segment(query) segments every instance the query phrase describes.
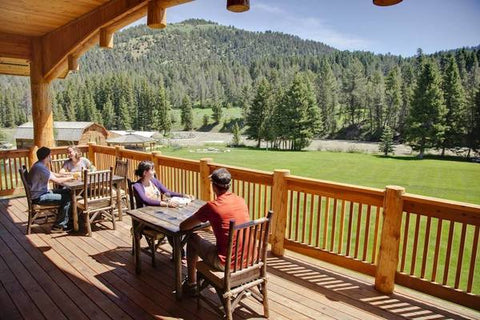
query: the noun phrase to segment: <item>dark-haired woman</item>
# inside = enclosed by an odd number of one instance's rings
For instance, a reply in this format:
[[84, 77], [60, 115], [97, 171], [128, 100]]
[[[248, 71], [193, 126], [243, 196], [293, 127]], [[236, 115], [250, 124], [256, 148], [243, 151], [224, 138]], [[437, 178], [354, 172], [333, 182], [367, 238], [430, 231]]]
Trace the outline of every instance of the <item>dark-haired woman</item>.
[[135, 175], [140, 178], [132, 185], [136, 192], [135, 193], [137, 207], [148, 206], [154, 206], [175, 207], [178, 205], [167, 200], [162, 200], [162, 194], [169, 198], [172, 197], [183, 197], [194, 198], [191, 196], [171, 191], [164, 186], [161, 182], [154, 177], [155, 172], [154, 165], [151, 161], [143, 161], [139, 163], [138, 167], [135, 171]]

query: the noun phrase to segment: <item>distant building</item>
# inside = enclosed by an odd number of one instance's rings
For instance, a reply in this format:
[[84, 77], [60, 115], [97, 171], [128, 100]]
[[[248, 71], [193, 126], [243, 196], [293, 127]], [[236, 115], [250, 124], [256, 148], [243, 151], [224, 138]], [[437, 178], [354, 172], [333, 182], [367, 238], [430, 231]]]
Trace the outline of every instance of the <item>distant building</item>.
[[[103, 126], [93, 122], [74, 122], [58, 121], [54, 123], [54, 138], [57, 146], [76, 145], [83, 145], [89, 142], [94, 142], [99, 145], [106, 145], [106, 140], [109, 136], [109, 133]], [[31, 147], [33, 144], [33, 122], [28, 122], [18, 127], [14, 136], [16, 143], [18, 149], [23, 149]]]
[[154, 147], [156, 142], [153, 137], [159, 133], [155, 132], [135, 131], [124, 131], [116, 130], [111, 132], [112, 134], [110, 138], [106, 140], [106, 143], [111, 146], [122, 146], [128, 149], [146, 151], [149, 147], [151, 151]]

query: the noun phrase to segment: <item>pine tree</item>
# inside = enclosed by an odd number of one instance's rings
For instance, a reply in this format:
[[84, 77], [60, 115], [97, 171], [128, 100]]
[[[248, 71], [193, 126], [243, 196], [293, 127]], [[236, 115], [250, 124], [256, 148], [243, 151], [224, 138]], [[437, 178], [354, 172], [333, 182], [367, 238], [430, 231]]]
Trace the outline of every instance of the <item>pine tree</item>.
[[214, 102], [212, 105], [212, 112], [213, 110], [212, 118], [214, 121], [217, 124], [221, 122], [223, 112], [222, 110], [222, 106], [220, 102]]
[[240, 129], [237, 122], [236, 122], [233, 127], [232, 131], [233, 135], [232, 140], [232, 145], [235, 146], [239, 146], [241, 143], [241, 138]]
[[5, 127], [7, 127], [11, 128], [15, 126], [15, 114], [14, 103], [12, 97], [9, 95], [5, 95], [4, 100], [5, 109], [3, 110], [5, 111], [4, 118], [4, 123]]
[[346, 115], [350, 125], [355, 125], [360, 123], [364, 117], [366, 90], [366, 79], [364, 71], [364, 67], [358, 59], [354, 58], [353, 62], [348, 65], [343, 80], [343, 97]]
[[182, 99], [181, 114], [181, 123], [184, 127], [184, 131], [189, 131], [193, 129], [193, 110], [191, 102], [188, 96], [184, 96], [183, 101]]
[[441, 89], [440, 78], [438, 70], [434, 62], [426, 61], [423, 65], [418, 79], [413, 98], [411, 109], [408, 120], [407, 140], [414, 150], [419, 150], [419, 159], [423, 158], [424, 153], [426, 148], [437, 146], [443, 137], [445, 129], [445, 121], [446, 109], [443, 96]]
[[389, 73], [386, 79], [385, 88], [385, 102], [386, 106], [384, 122], [382, 124], [383, 127], [387, 126], [394, 129], [398, 129], [399, 119], [399, 115], [402, 103], [401, 82], [400, 73], [398, 67], [394, 67]]
[[446, 109], [447, 109], [446, 120], [446, 128], [443, 141], [441, 141], [442, 156], [444, 156], [446, 148], [452, 148], [461, 146], [463, 137], [466, 131], [465, 114], [464, 105], [465, 107], [465, 96], [461, 81], [459, 74], [458, 68], [453, 56], [450, 56], [447, 63], [443, 81], [443, 87]]
[[122, 95], [119, 100], [118, 112], [117, 123], [117, 128], [120, 129], [126, 130], [130, 130], [132, 129], [131, 124], [131, 120], [127, 103], [124, 97]]
[[153, 128], [158, 131], [162, 131], [165, 134], [170, 132], [172, 123], [170, 115], [170, 103], [164, 87], [161, 84], [157, 96], [156, 103], [154, 108], [153, 119]]
[[383, 123], [385, 122], [386, 113], [385, 108], [385, 89], [383, 77], [381, 73], [377, 69], [372, 75], [369, 80], [367, 88], [368, 92], [366, 101], [368, 101], [369, 116], [370, 128], [370, 133], [377, 139], [383, 127]]
[[384, 156], [388, 156], [388, 154], [393, 152], [394, 151], [393, 140], [393, 135], [392, 130], [387, 125], [384, 129], [380, 140], [379, 149], [384, 155]]
[[283, 123], [279, 124], [285, 129], [283, 138], [289, 139], [291, 150], [301, 150], [310, 144], [312, 138], [322, 130], [320, 116], [311, 81], [303, 74], [296, 74], [291, 86], [284, 96], [282, 105], [282, 109], [277, 109], [277, 112], [281, 112], [283, 115], [281, 118]]
[[470, 114], [470, 122], [468, 128], [467, 140], [467, 144], [469, 148], [468, 156], [470, 156], [470, 151], [473, 150], [480, 153], [480, 83], [478, 87], [474, 102], [471, 109]]
[[334, 134], [337, 129], [338, 101], [338, 85], [330, 65], [328, 61], [323, 61], [317, 81], [317, 100], [320, 108], [323, 125], [326, 133], [330, 135]]
[[115, 114], [113, 104], [109, 96], [108, 96], [104, 105], [103, 108], [102, 114], [103, 118], [103, 123], [106, 129], [110, 130], [117, 129], [115, 125]]
[[248, 135], [248, 139], [252, 139], [257, 141], [257, 148], [259, 148], [261, 142], [266, 136], [268, 117], [272, 108], [272, 94], [270, 86], [267, 80], [263, 78], [258, 85], [256, 94], [254, 98], [251, 106], [247, 115], [246, 122], [247, 127], [246, 134]]

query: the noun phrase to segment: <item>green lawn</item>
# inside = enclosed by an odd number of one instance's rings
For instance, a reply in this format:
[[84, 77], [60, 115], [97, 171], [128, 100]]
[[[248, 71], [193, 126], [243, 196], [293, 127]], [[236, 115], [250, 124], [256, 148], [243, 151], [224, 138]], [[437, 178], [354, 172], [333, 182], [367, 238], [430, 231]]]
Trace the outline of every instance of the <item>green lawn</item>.
[[249, 168], [271, 171], [275, 169], [288, 169], [295, 175], [371, 187], [383, 188], [387, 185], [397, 185], [405, 187], [407, 193], [411, 193], [473, 203], [480, 204], [480, 163], [425, 159], [420, 161], [410, 157], [403, 157], [385, 158], [374, 155], [353, 153], [319, 152], [318, 151], [304, 152], [270, 151], [241, 148], [231, 148], [230, 152], [214, 153], [200, 153], [192, 152], [188, 149], [162, 149], [162, 154], [191, 159], [213, 158], [214, 162]]

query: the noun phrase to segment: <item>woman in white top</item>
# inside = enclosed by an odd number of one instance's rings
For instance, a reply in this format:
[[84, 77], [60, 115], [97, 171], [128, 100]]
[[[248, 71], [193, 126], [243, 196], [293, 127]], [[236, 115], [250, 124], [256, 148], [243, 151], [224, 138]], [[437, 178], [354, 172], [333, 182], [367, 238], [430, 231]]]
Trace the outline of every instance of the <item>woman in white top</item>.
[[73, 146], [69, 146], [67, 149], [69, 159], [65, 161], [60, 173], [73, 172], [81, 172], [85, 169], [91, 170], [95, 170], [94, 166], [91, 163], [87, 158], [81, 156], [81, 152], [77, 147]]

